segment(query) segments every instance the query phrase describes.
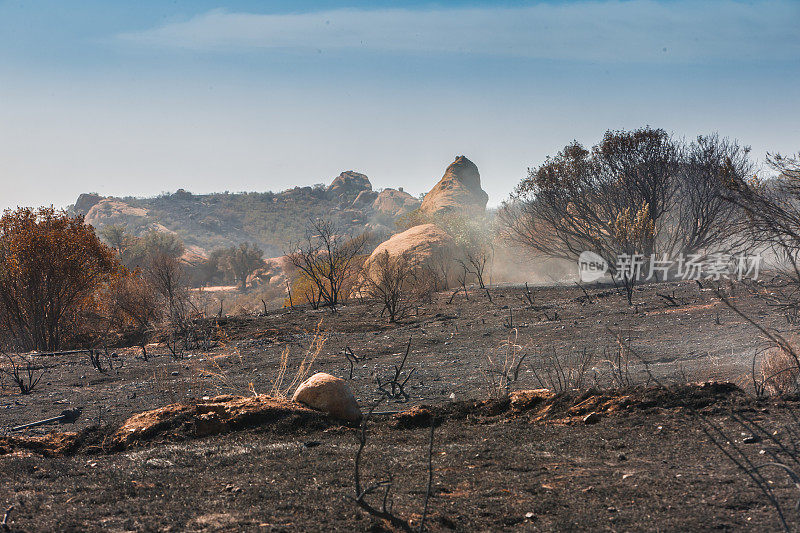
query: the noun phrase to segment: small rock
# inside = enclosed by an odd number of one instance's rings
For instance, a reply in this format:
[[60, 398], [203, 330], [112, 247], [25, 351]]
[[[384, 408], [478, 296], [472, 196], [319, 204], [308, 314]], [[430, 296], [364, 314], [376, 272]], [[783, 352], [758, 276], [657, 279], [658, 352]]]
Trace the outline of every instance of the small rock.
[[358, 422], [362, 416], [360, 408], [355, 398], [344, 380], [326, 373], [320, 373], [315, 374], [300, 384], [292, 397], [292, 401], [302, 403], [310, 407], [327, 413], [331, 416], [351, 422]]
[[599, 422], [601, 418], [600, 414], [596, 412], [592, 412], [583, 418], [583, 422], [588, 425], [593, 424]]
[[626, 455], [624, 453], [620, 453], [617, 458], [618, 458], [618, 461], [626, 461], [627, 459]]
[[165, 469], [173, 467], [174, 463], [166, 459], [162, 458], [151, 458], [146, 461], [145, 465], [152, 468]]
[[174, 376], [178, 376], [179, 374], [179, 372], [178, 371], [175, 371], [171, 372], [171, 375]]
[[745, 444], [752, 444], [761, 442], [761, 438], [757, 436], [752, 435], [744, 438], [742, 442]]
[[534, 518], [535, 516], [533, 512], [529, 512], [525, 514], [525, 518], [529, 520]]

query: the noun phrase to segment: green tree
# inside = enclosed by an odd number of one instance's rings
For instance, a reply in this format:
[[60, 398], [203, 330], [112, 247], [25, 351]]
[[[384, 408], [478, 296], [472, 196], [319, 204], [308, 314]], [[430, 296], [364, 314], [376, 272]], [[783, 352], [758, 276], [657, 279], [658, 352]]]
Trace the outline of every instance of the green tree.
[[228, 250], [226, 256], [227, 267], [233, 272], [237, 281], [238, 281], [240, 290], [244, 291], [247, 287], [247, 277], [258, 268], [264, 264], [263, 257], [263, 251], [254, 244], [250, 243], [242, 243], [237, 247], [233, 247]]
[[103, 241], [116, 251], [120, 257], [123, 257], [128, 247], [132, 241], [132, 237], [128, 234], [124, 225], [120, 224], [111, 224], [102, 227], [98, 232]]

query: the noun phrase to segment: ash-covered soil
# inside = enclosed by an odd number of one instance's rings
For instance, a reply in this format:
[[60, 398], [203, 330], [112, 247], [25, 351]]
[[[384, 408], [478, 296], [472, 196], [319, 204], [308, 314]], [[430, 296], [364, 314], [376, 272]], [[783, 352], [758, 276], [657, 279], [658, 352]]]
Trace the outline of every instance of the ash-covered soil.
[[[435, 432], [433, 489], [428, 524], [431, 530], [530, 530], [599, 529], [622, 530], [774, 529], [780, 526], [767, 499], [709, 438], [697, 417], [699, 411], [756, 461], [769, 454], [769, 442], [741, 443], [749, 434], [731, 413], [743, 413], [768, 429], [797, 425], [791, 403], [755, 401], [735, 389], [701, 406], [668, 401], [662, 393], [649, 392], [655, 400], [604, 414], [596, 424], [584, 424], [583, 415], [535, 417], [498, 408], [496, 412], [464, 401], [498, 396], [498, 373], [508, 355], [516, 361], [525, 356], [511, 390], [542, 388], [544, 362], [589, 356], [582, 386], [604, 390], [718, 380], [749, 386], [753, 353], [766, 344], [753, 327], [693, 281], [640, 286], [632, 308], [613, 287], [590, 288], [587, 295], [578, 287], [531, 287], [531, 302], [520, 287], [491, 288], [491, 300], [478, 289], [453, 297], [443, 292], [399, 324], [387, 324], [375, 302], [351, 302], [335, 314], [301, 308], [276, 311], [260, 317], [229, 317], [210, 324], [214, 343], [210, 350], [192, 350], [173, 358], [163, 346], [150, 348], [147, 362], [136, 347], [115, 349], [114, 368], [101, 373], [91, 367], [86, 356], [38, 357], [49, 370], [33, 394], [22, 396], [6, 380], [0, 396], [0, 426], [6, 436], [12, 426], [59, 414], [65, 408], [83, 407], [83, 415], [75, 424], [22, 431], [23, 436], [41, 436], [52, 430], [79, 432], [83, 441], [64, 455], [49, 457], [12, 445], [0, 457], [0, 506], [14, 506], [8, 523], [14, 530], [368, 530], [385, 526], [354, 506], [353, 465], [359, 430], [332, 421], [308, 423], [296, 418], [202, 438], [169, 434], [119, 452], [103, 448], [104, 439], [133, 414], [189, 399], [224, 394], [271, 394], [276, 388], [282, 354], [286, 353], [288, 371], [279, 388], [288, 388], [303, 358], [325, 338], [311, 369], [346, 377], [364, 408], [381, 396], [375, 381], [393, 376], [411, 338], [411, 350], [401, 374], [409, 396], [382, 404], [368, 427], [368, 444], [364, 454], [365, 484], [393, 473], [394, 513], [418, 524], [425, 492], [428, 428], [400, 426], [391, 413], [430, 404], [441, 421]], [[725, 287], [738, 309], [762, 323], [787, 331], [786, 321], [739, 286]], [[776, 492], [791, 513], [794, 490], [781, 473], [771, 474]], [[343, 353], [348, 349], [359, 359], [352, 367]], [[581, 399], [567, 395], [574, 408]]]

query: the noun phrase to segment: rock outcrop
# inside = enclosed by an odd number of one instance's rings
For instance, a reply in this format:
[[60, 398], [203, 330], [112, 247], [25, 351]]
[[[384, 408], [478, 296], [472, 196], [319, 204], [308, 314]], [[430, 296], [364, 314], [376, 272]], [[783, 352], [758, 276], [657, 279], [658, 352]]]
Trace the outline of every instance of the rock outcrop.
[[84, 193], [79, 195], [78, 199], [76, 201], [73, 209], [76, 214], [87, 215], [91, 209], [93, 207], [103, 199], [103, 197], [95, 193]]
[[96, 227], [107, 224], [129, 223], [132, 218], [137, 218], [139, 219], [147, 217], [148, 213], [145, 209], [134, 207], [119, 199], [113, 198], [105, 198], [96, 203], [86, 214], [85, 219], [86, 223]]
[[70, 208], [70, 215], [84, 215], [86, 222], [100, 232], [108, 225], [122, 225], [127, 234], [138, 238], [153, 230], [178, 233], [192, 256], [186, 259], [193, 260], [206, 256], [213, 250], [237, 245], [242, 242], [252, 242], [265, 251], [266, 256], [276, 257], [304, 238], [309, 219], [323, 217], [330, 220], [345, 233], [356, 235], [371, 230], [374, 243], [395, 230], [395, 219], [418, 207], [419, 201], [399, 188], [374, 192], [368, 176], [354, 171], [345, 171], [332, 180], [330, 186], [296, 187], [280, 192], [194, 194], [184, 189], [150, 198], [110, 197], [95, 193], [81, 194]]
[[374, 275], [372, 266], [377, 257], [386, 252], [392, 257], [396, 257], [406, 254], [415, 264], [432, 266], [438, 274], [442, 274], [436, 262], [447, 265], [451, 262], [456, 253], [454, 242], [449, 234], [435, 224], [422, 224], [411, 228], [403, 232], [394, 235], [376, 247], [365, 263], [365, 268], [369, 275]]
[[378, 214], [393, 217], [398, 217], [412, 211], [420, 206], [420, 201], [411, 195], [401, 190], [387, 188], [379, 193], [372, 204], [372, 209]]
[[287, 256], [282, 256], [278, 257], [264, 259], [264, 266], [254, 271], [248, 278], [248, 285], [268, 285], [272, 287], [279, 288], [285, 287], [286, 282], [294, 273], [296, 269]]
[[292, 401], [301, 403], [307, 406], [324, 412], [335, 418], [351, 422], [356, 422], [360, 420], [362, 415], [358, 403], [344, 380], [326, 373], [320, 373], [315, 374], [299, 385], [293, 396]]
[[368, 190], [362, 190], [355, 199], [351, 205], [351, 208], [358, 209], [362, 209], [366, 208], [371, 207], [376, 198], [378, 197], [378, 193], [376, 191]]
[[453, 163], [448, 166], [444, 175], [441, 179], [425, 197], [420, 207], [423, 213], [429, 215], [453, 212], [468, 214], [484, 211], [488, 200], [488, 194], [481, 189], [480, 175], [475, 164], [462, 155], [457, 157]]
[[372, 186], [367, 176], [363, 174], [353, 171], [345, 171], [335, 178], [327, 189], [328, 194], [340, 198], [355, 198], [363, 191], [368, 190], [372, 190]]

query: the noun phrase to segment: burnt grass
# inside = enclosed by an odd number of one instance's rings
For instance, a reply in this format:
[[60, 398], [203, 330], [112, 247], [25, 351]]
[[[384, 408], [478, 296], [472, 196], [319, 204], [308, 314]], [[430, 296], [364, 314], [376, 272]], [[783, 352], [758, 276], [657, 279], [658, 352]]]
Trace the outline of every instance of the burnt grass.
[[[227, 317], [209, 323], [214, 341], [209, 349], [192, 349], [175, 358], [162, 346], [149, 346], [150, 358], [144, 361], [138, 348], [115, 348], [114, 367], [98, 373], [83, 355], [38, 357], [48, 372], [31, 395], [19, 395], [6, 378], [0, 396], [0, 438], [16, 425], [53, 416], [68, 408], [83, 407], [82, 417], [74, 424], [45, 426], [14, 433], [27, 439], [62, 430], [80, 433], [75, 445], [53, 457], [26, 446], [0, 446], [0, 514], [13, 505], [8, 522], [11, 531], [228, 531], [369, 531], [389, 527], [354, 505], [353, 465], [360, 430], [323, 417], [293, 417], [202, 439], [179, 433], [166, 434], [118, 452], [103, 447], [105, 438], [133, 414], [181, 401], [220, 394], [271, 393], [284, 350], [288, 357], [287, 388], [317, 331], [327, 338], [312, 367], [347, 379], [365, 411], [380, 397], [375, 378], [390, 378], [411, 337], [411, 348], [402, 377], [414, 370], [406, 386], [408, 401], [385, 401], [368, 423], [362, 470], [364, 486], [393, 474], [393, 513], [419, 526], [427, 482], [428, 416], [398, 418], [395, 413], [413, 408], [435, 415], [434, 472], [427, 524], [432, 531], [515, 530], [776, 530], [781, 526], [767, 498], [703, 431], [702, 418], [718, 426], [729, 441], [756, 464], [766, 463], [776, 444], [767, 440], [751, 442], [751, 433], [736, 417], [743, 416], [788, 438], [797, 425], [795, 400], [753, 399], [749, 374], [754, 352], [767, 345], [754, 328], [719, 301], [714, 292], [690, 282], [643, 285], [635, 291], [633, 308], [613, 287], [587, 287], [589, 297], [578, 287], [532, 287], [533, 304], [523, 297], [524, 287], [492, 287], [491, 302], [481, 290], [459, 295], [442, 293], [397, 324], [387, 324], [375, 302], [350, 302], [337, 313], [298, 308], [273, 311], [264, 316]], [[546, 417], [535, 409], [515, 409], [491, 387], [489, 355], [502, 362], [508, 341], [527, 355], [512, 390], [541, 388], [531, 366], [554, 355], [594, 353], [582, 390], [557, 395]], [[739, 286], [724, 287], [738, 308], [760, 322], [787, 332], [787, 321]], [[781, 471], [765, 472], [791, 523], [798, 525], [797, 491]], [[584, 423], [585, 410], [574, 409], [588, 398], [630, 398], [592, 424]], [[609, 360], [618, 353], [620, 338], [628, 352], [626, 382], [619, 384]], [[684, 383], [728, 380], [737, 386], [684, 387]], [[358, 358], [352, 370], [343, 352], [349, 348]]]

